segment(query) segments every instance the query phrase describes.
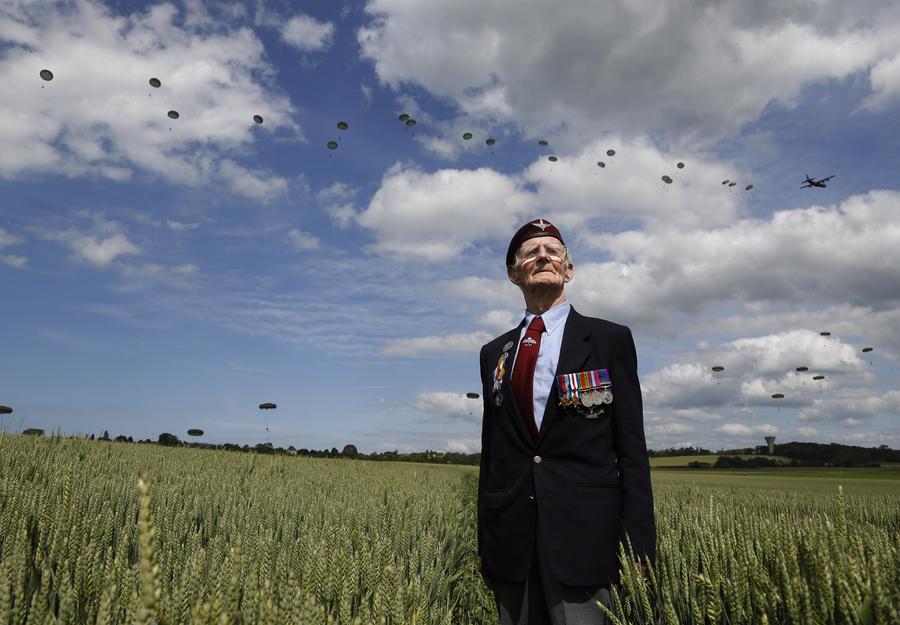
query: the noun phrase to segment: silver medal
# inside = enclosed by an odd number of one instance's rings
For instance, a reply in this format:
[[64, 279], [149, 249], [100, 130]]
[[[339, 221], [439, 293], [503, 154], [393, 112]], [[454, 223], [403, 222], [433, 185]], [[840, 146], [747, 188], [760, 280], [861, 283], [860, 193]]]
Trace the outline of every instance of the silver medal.
[[588, 392], [581, 395], [580, 399], [582, 406], [588, 408], [594, 405], [594, 399], [591, 393]]
[[503, 401], [503, 397], [502, 393], [499, 392], [494, 394], [494, 404], [496, 407], [500, 407], [502, 405]]
[[611, 391], [605, 388], [600, 395], [600, 398], [603, 404], [611, 404], [613, 400], [613, 395]]

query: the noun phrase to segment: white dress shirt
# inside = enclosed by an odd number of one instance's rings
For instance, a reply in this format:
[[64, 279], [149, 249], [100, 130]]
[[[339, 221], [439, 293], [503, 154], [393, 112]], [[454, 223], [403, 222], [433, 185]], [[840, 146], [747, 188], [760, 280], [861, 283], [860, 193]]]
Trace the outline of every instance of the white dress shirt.
[[[536, 362], [533, 383], [533, 411], [536, 427], [540, 430], [545, 408], [553, 383], [555, 374], [558, 364], [565, 324], [572, 306], [567, 301], [550, 309], [541, 315], [546, 331], [542, 334], [540, 348]], [[525, 333], [535, 314], [526, 310], [525, 315], [525, 322], [520, 332], [519, 344], [523, 338]], [[517, 348], [516, 359], [519, 351]]]

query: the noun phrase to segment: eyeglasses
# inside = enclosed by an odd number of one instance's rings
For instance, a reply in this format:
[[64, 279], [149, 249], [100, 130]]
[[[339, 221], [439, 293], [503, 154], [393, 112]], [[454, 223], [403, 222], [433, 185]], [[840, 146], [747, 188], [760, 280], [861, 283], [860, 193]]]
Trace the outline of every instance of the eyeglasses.
[[536, 261], [540, 254], [540, 249], [544, 249], [549, 259], [554, 262], [561, 262], [565, 256], [565, 247], [557, 245], [544, 245], [536, 245], [521, 249], [519, 254], [522, 264]]

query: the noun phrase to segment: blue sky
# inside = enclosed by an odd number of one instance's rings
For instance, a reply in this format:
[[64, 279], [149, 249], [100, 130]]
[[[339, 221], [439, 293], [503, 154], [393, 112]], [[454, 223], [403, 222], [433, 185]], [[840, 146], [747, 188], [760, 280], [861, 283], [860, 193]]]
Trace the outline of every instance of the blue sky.
[[[540, 215], [560, 226], [576, 262], [568, 298], [580, 312], [630, 325], [637, 340], [649, 446], [698, 445], [714, 448], [758, 444], [768, 432], [788, 440], [900, 445], [898, 373], [900, 306], [900, 10], [886, 2], [691, 3], [573, 3], [380, 0], [338, 3], [172, 3], [0, 2], [0, 280], [4, 304], [0, 309], [0, 403], [16, 408], [2, 425], [150, 437], [200, 426], [210, 442], [261, 442], [317, 448], [356, 444], [361, 450], [479, 450], [480, 403], [464, 397], [478, 388], [479, 345], [517, 324], [524, 307], [501, 262], [509, 239], [519, 225]], [[800, 189], [804, 175], [835, 176], [824, 189]], [[262, 415], [256, 405], [276, 401], [278, 409]], [[414, 128], [397, 121], [402, 112], [418, 120]]]

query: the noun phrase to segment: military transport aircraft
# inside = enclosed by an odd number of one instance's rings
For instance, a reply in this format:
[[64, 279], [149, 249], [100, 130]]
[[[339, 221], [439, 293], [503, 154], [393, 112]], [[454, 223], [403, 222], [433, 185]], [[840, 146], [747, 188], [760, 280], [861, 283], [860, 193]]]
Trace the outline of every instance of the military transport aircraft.
[[826, 182], [835, 176], [833, 174], [825, 178], [823, 178], [818, 180], [811, 178], [807, 174], [805, 179], [804, 184], [801, 188], [812, 188], [810, 187], [826, 188]]

